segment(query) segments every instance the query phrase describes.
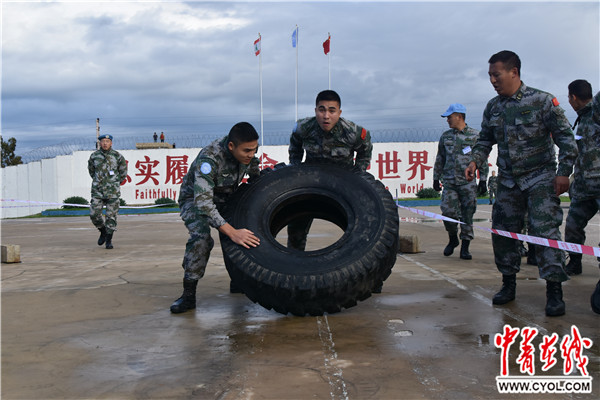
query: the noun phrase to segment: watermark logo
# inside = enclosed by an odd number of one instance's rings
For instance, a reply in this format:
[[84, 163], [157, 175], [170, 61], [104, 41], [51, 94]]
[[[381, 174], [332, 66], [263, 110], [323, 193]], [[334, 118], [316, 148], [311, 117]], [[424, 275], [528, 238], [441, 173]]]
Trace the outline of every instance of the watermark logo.
[[[559, 335], [555, 333], [551, 335], [543, 335], [538, 346], [541, 365], [541, 371], [546, 372], [558, 367], [559, 362], [557, 356], [562, 357], [562, 375], [536, 375], [536, 349], [533, 341], [539, 333], [537, 328], [514, 328], [507, 324], [503, 328], [503, 332], [495, 335], [494, 342], [495, 346], [501, 350], [500, 365], [500, 375], [496, 377], [497, 388], [500, 393], [592, 393], [592, 378], [589, 374], [587, 368], [590, 359], [583, 354], [585, 349], [589, 349], [593, 343], [589, 338], [582, 337], [578, 329], [574, 324], [571, 328], [571, 334], [566, 334], [559, 343]], [[511, 347], [519, 339], [519, 353], [515, 361], [519, 368], [520, 375], [509, 375], [509, 368], [510, 361], [509, 352]]]

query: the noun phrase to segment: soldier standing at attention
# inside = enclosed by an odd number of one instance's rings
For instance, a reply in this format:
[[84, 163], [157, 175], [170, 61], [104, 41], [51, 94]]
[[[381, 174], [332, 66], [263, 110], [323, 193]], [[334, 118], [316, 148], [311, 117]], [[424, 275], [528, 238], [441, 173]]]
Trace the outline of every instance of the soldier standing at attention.
[[[92, 153], [88, 161], [88, 170], [92, 180], [90, 210], [90, 217], [95, 227], [99, 229], [100, 236], [96, 244], [100, 245], [105, 244], [106, 249], [113, 249], [112, 238], [117, 225], [117, 216], [120, 204], [120, 183], [127, 178], [127, 163], [124, 157], [118, 152], [112, 149], [112, 136], [108, 134], [104, 134], [99, 137], [100, 149]], [[106, 215], [104, 220], [102, 214], [102, 208], [106, 204]]]
[[493, 204], [497, 188], [497, 182], [496, 171], [492, 171], [492, 175], [488, 178], [488, 184], [489, 200], [489, 204], [492, 205]]
[[[528, 230], [531, 235], [561, 241], [560, 227], [563, 215], [558, 196], [568, 190], [569, 178], [578, 152], [572, 130], [563, 110], [554, 96], [546, 92], [526, 86], [520, 79], [521, 62], [518, 55], [511, 51], [502, 51], [489, 58], [489, 71], [490, 81], [498, 95], [489, 101], [484, 111], [481, 131], [473, 152], [472, 160], [464, 173], [468, 180], [473, 179], [477, 167], [486, 163], [493, 145], [498, 145], [498, 187], [492, 215], [492, 228], [513, 232], [522, 232], [525, 214], [528, 211]], [[539, 276], [546, 281], [546, 301], [545, 312], [547, 316], [559, 316], [565, 314], [565, 304], [562, 298], [562, 282], [569, 279], [564, 269], [564, 251], [555, 248], [536, 246]], [[503, 276], [503, 287], [493, 298], [493, 304], [500, 305], [514, 300], [516, 291], [516, 275], [520, 269], [519, 240], [493, 234], [492, 239], [496, 266]], [[557, 167], [554, 143], [559, 149]]]
[[[579, 154], [575, 163], [574, 174], [574, 179], [569, 191], [571, 202], [565, 225], [565, 241], [580, 244], [585, 244], [585, 228], [591, 218], [595, 216], [600, 208], [600, 125], [595, 124], [592, 118], [592, 88], [590, 83], [584, 80], [575, 80], [569, 84], [568, 89], [569, 103], [576, 112], [578, 116], [572, 128], [577, 128], [575, 136]], [[569, 262], [566, 267], [567, 275], [577, 275], [582, 273], [582, 253], [569, 253]]]
[[[447, 118], [448, 125], [451, 129], [443, 132], [439, 141], [438, 150], [434, 166], [433, 179], [433, 188], [437, 191], [441, 191], [440, 180], [443, 184], [441, 204], [442, 215], [462, 222], [460, 236], [462, 243], [460, 253], [460, 259], [471, 260], [472, 256], [469, 251], [470, 241], [474, 238], [472, 225], [473, 221], [473, 216], [476, 210], [478, 192], [483, 195], [487, 188], [486, 181], [489, 168], [487, 162], [483, 163], [479, 169], [480, 175], [479, 187], [474, 181], [467, 181], [464, 175], [464, 171], [471, 159], [471, 153], [480, 132], [466, 125], [466, 107], [458, 102], [450, 105], [446, 112], [440, 116]], [[449, 241], [443, 252], [444, 256], [450, 256], [459, 243], [458, 232], [458, 224], [454, 222], [444, 221], [445, 227], [448, 233]]]
[[229, 237], [233, 242], [246, 248], [259, 246], [260, 239], [247, 229], [236, 229], [224, 220], [220, 213], [227, 199], [237, 188], [246, 174], [252, 177], [259, 175], [259, 160], [255, 156], [258, 149], [258, 134], [252, 125], [246, 122], [240, 122], [233, 126], [228, 135], [213, 142], [201, 150], [182, 181], [179, 198], [180, 214], [189, 232], [189, 237], [186, 247], [182, 265], [184, 270], [183, 293], [170, 307], [171, 313], [180, 313], [196, 308], [196, 289], [198, 281], [204, 275], [208, 259], [214, 244], [210, 231], [211, 227], [216, 228], [220, 233]]
[[[372, 145], [369, 131], [358, 125], [341, 117], [341, 98], [334, 90], [326, 90], [319, 93], [316, 99], [315, 116], [298, 120], [290, 138], [289, 153], [289, 160], [291, 165], [301, 164], [305, 151], [306, 155], [305, 161], [324, 159], [343, 165], [354, 166], [361, 170], [366, 171], [370, 163], [372, 151]], [[303, 220], [292, 221], [288, 226], [288, 247], [303, 251], [305, 250], [307, 237], [312, 221], [311, 217]]]

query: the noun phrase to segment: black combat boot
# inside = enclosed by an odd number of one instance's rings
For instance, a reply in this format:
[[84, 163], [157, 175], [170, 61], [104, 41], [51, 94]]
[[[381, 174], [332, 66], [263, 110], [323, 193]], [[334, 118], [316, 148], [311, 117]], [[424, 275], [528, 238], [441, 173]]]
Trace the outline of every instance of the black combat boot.
[[569, 253], [569, 261], [565, 268], [566, 273], [571, 276], [576, 275], [578, 275], [582, 273], [582, 266], [581, 262], [582, 258], [582, 255], [580, 254]]
[[460, 252], [460, 258], [466, 260], [471, 260], [472, 258], [472, 256], [469, 251], [469, 247], [470, 241], [468, 240], [462, 240], [462, 242]]
[[515, 299], [516, 287], [516, 273], [511, 275], [503, 275], [503, 284], [501, 289], [493, 298], [493, 304], [498, 305], [505, 304]]
[[565, 304], [562, 298], [562, 286], [561, 282], [546, 281], [546, 291], [547, 301], [545, 311], [547, 316], [560, 316], [565, 314]]
[[113, 233], [107, 233], [106, 236], [106, 241], [105, 248], [108, 249], [113, 249], [112, 241]]
[[104, 244], [106, 240], [106, 234], [107, 236], [106, 228], [103, 226], [102, 228], [98, 228], [99, 232], [100, 230], [100, 235], [98, 239], [97, 244], [100, 246]]
[[179, 298], [171, 305], [170, 310], [173, 313], [182, 313], [189, 310], [196, 308], [196, 289], [198, 280], [187, 279], [185, 277], [183, 281], [183, 286], [184, 290], [182, 296]]
[[458, 247], [459, 243], [459, 240], [456, 233], [448, 233], [449, 238], [449, 242], [447, 246], [445, 248], [443, 252], [444, 256], [449, 256], [453, 254], [454, 248]]

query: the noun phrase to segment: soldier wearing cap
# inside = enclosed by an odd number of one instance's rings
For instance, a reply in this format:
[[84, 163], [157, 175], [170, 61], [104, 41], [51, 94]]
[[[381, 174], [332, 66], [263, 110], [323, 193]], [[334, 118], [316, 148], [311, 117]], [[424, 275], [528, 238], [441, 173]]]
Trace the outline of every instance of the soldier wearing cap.
[[[97, 242], [100, 245], [105, 244], [106, 249], [113, 249], [112, 241], [113, 235], [117, 225], [117, 216], [120, 204], [120, 183], [127, 178], [127, 164], [125, 158], [118, 152], [112, 149], [112, 143], [113, 137], [107, 133], [99, 137], [100, 148], [92, 153], [88, 161], [88, 170], [92, 180], [90, 210], [90, 217], [94, 225], [100, 232], [100, 236]], [[106, 205], [106, 215], [103, 220], [102, 209]]]
[[[571, 201], [565, 227], [565, 242], [585, 244], [586, 235], [584, 230], [590, 219], [596, 215], [600, 209], [600, 124], [594, 121], [594, 116], [599, 110], [593, 110], [592, 91], [591, 84], [584, 80], [575, 80], [568, 85], [569, 103], [578, 115], [573, 127], [576, 131], [575, 137], [579, 153], [574, 170], [574, 178], [569, 191]], [[569, 253], [569, 262], [566, 267], [567, 274], [572, 275], [582, 274], [582, 253]], [[592, 308], [596, 313], [600, 313], [600, 307], [598, 303], [600, 292], [600, 281], [596, 288], [596, 303], [592, 295]]]
[[[572, 129], [577, 128], [575, 137], [579, 153], [574, 170], [574, 179], [569, 191], [571, 202], [565, 226], [565, 241], [573, 243], [584, 244], [586, 236], [584, 229], [591, 218], [595, 216], [600, 208], [600, 125], [595, 124], [592, 118], [592, 88], [590, 83], [584, 80], [575, 80], [569, 84], [568, 89], [569, 103], [578, 115]], [[567, 274], [572, 275], [582, 274], [582, 253], [569, 253], [569, 262], [566, 267]]]
[[[493, 145], [498, 145], [498, 187], [492, 217], [492, 225], [494, 229], [518, 233], [522, 231], [526, 211], [528, 214], [528, 231], [531, 235], [561, 241], [560, 227], [563, 213], [560, 204], [559, 195], [567, 191], [569, 186], [569, 179], [577, 154], [577, 148], [570, 125], [556, 98], [551, 94], [527, 86], [521, 81], [520, 74], [521, 61], [516, 53], [505, 50], [493, 55], [488, 61], [490, 81], [498, 95], [489, 101], [484, 111], [480, 135], [472, 153], [472, 161], [464, 172], [468, 180], [473, 179], [477, 167], [486, 163]], [[543, 246], [535, 246], [540, 278], [546, 280], [546, 303], [545, 312], [547, 316], [559, 316], [565, 313], [561, 282], [569, 279], [564, 269], [564, 252], [560, 249]], [[516, 298], [516, 275], [520, 270], [519, 241], [508, 237], [492, 234], [492, 240], [496, 265], [502, 276], [503, 286], [491, 301], [496, 305], [506, 304]], [[555, 144], [559, 150], [557, 166]]]
[[[220, 235], [227, 235], [233, 242], [246, 248], [259, 246], [260, 240], [252, 232], [244, 228], [237, 229], [225, 221], [220, 213], [228, 197], [238, 189], [239, 185], [246, 174], [251, 178], [259, 175], [259, 160], [255, 156], [258, 149], [258, 134], [252, 125], [246, 122], [240, 122], [233, 126], [228, 135], [213, 142], [201, 150], [182, 181], [179, 198], [180, 214], [188, 230], [189, 234], [182, 265], [184, 270], [183, 293], [170, 307], [171, 313], [181, 313], [196, 308], [196, 290], [198, 282], [204, 275], [209, 256], [214, 244], [210, 231], [212, 227], [217, 229]], [[230, 287], [231, 292], [238, 292], [233, 281]]]
[[[464, 170], [470, 162], [472, 149], [476, 143], [479, 132], [466, 124], [466, 107], [459, 103], [453, 103], [441, 116], [446, 118], [450, 129], [444, 132], [439, 141], [433, 176], [433, 186], [436, 191], [441, 191], [440, 180], [443, 184], [441, 204], [442, 215], [462, 222], [460, 236], [461, 242], [460, 258], [467, 260], [473, 259], [469, 249], [470, 241], [474, 238], [472, 225], [477, 203], [477, 194], [484, 194], [487, 188], [486, 181], [489, 168], [487, 162], [483, 163], [479, 168], [480, 180], [478, 185], [474, 181], [467, 181], [464, 174]], [[442, 253], [446, 256], [450, 256], [459, 243], [458, 232], [458, 224], [454, 222], [443, 221], [448, 234], [449, 242]]]
[[[341, 98], [334, 90], [324, 90], [318, 94], [316, 98], [315, 117], [309, 117], [298, 120], [290, 137], [289, 154], [289, 161], [291, 165], [301, 164], [305, 152], [306, 154], [305, 161], [325, 159], [343, 165], [354, 166], [363, 171], [367, 169], [371, 161], [372, 147], [370, 133], [364, 128], [352, 122], [341, 117]], [[309, 230], [313, 220], [310, 218], [288, 224], [288, 247], [304, 251]]]

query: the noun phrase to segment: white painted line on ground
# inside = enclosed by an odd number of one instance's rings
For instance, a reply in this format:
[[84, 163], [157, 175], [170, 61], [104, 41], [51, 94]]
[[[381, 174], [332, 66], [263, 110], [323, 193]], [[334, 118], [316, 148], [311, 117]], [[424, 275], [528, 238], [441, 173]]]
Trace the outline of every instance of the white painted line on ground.
[[349, 399], [346, 385], [342, 375], [342, 371], [339, 365], [332, 334], [326, 315], [316, 318], [319, 336], [321, 341], [324, 354], [324, 362], [327, 378], [330, 388], [331, 400], [347, 400]]

